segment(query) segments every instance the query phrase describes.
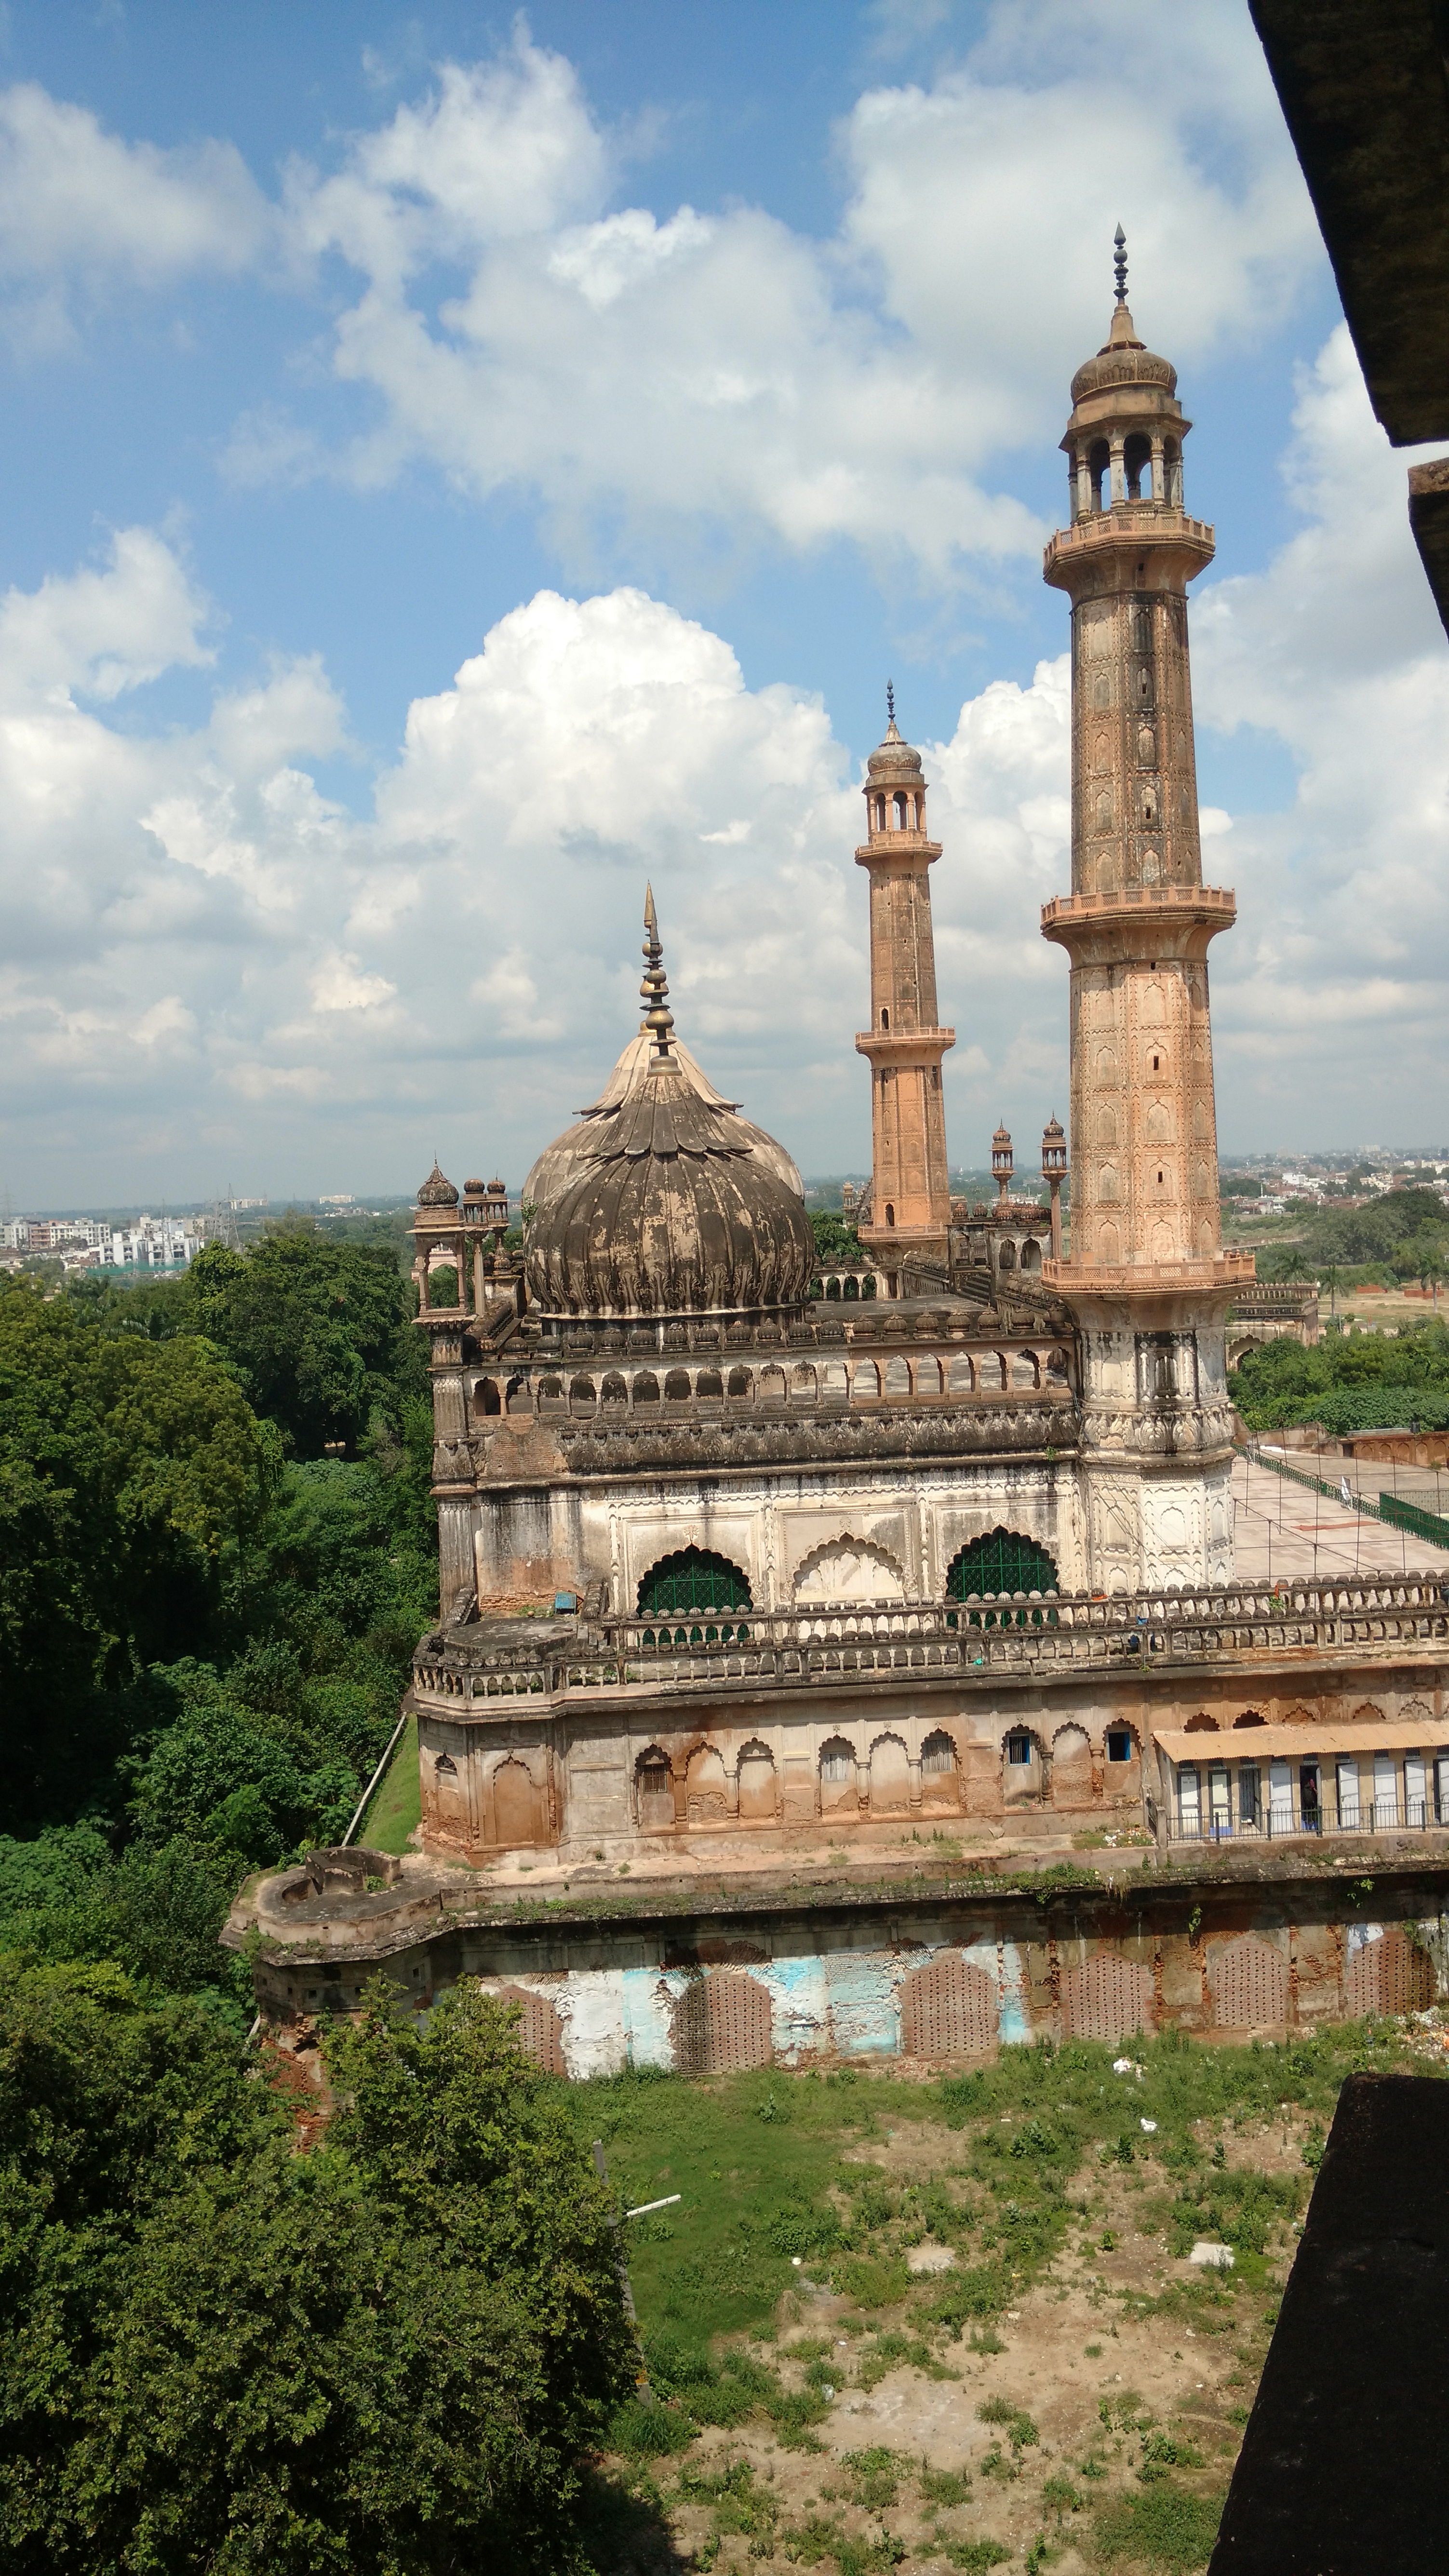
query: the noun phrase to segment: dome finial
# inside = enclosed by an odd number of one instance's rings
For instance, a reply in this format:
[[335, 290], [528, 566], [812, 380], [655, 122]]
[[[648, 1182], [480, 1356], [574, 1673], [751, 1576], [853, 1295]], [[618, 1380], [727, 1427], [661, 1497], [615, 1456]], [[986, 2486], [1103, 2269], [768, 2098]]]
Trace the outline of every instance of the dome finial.
[[646, 1005], [640, 1033], [653, 1032], [658, 1057], [668, 1058], [674, 1020], [667, 1006], [668, 985], [662, 966], [662, 946], [659, 939], [652, 885], [646, 884], [645, 924], [647, 936], [643, 947], [646, 969], [640, 988], [641, 998]]
[[891, 727], [895, 727], [895, 713], [893, 680], [888, 679], [886, 694], [887, 700], [888, 722]]
[[1127, 259], [1124, 231], [1119, 221], [1114, 239], [1115, 302], [1119, 305], [1125, 305], [1127, 298]]

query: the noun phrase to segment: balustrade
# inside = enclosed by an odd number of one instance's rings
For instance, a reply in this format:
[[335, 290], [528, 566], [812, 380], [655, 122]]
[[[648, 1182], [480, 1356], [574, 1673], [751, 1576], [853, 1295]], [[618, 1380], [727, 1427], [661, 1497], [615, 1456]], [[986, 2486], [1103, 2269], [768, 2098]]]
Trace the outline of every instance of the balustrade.
[[565, 1652], [543, 1656], [523, 1648], [491, 1651], [463, 1633], [440, 1648], [435, 1639], [415, 1669], [418, 1692], [453, 1704], [617, 1686], [658, 1688], [748, 1680], [795, 1688], [824, 1677], [933, 1671], [967, 1674], [1030, 1668], [1050, 1673], [1123, 1665], [1146, 1669], [1308, 1648], [1335, 1649], [1449, 1639], [1449, 1582], [1433, 1571], [1396, 1578], [1156, 1591], [1108, 1599], [1089, 1595], [999, 1595], [962, 1601], [842, 1605], [723, 1616], [631, 1617], [591, 1622]]

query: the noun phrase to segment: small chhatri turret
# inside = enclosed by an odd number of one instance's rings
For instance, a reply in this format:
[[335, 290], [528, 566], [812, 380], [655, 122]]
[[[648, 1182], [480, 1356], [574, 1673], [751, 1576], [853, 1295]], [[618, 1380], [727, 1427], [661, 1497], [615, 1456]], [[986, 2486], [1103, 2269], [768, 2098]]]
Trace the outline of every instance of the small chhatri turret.
[[997, 1186], [998, 1204], [1004, 1210], [1010, 1198], [1014, 1173], [1013, 1141], [1010, 1132], [1002, 1124], [993, 1133], [991, 1158], [992, 1172]]

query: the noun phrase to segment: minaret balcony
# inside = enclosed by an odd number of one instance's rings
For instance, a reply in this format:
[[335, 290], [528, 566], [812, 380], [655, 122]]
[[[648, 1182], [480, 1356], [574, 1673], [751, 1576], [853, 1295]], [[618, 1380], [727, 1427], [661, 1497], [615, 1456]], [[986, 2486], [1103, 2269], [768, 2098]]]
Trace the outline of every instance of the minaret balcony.
[[1230, 927], [1236, 919], [1235, 889], [1160, 884], [1097, 894], [1075, 894], [1052, 898], [1042, 909], [1042, 935], [1050, 937], [1057, 926], [1104, 921], [1119, 912], [1130, 919], [1139, 919], [1143, 911], [1160, 910], [1174, 918], [1185, 912], [1195, 912], [1213, 920], [1218, 928]]
[[1167, 953], [1202, 954], [1212, 938], [1235, 924], [1236, 902], [1234, 889], [1158, 884], [1098, 894], [1077, 894], [1054, 898], [1041, 908], [1041, 935], [1073, 952], [1097, 941], [1101, 934], [1125, 936], [1132, 954]]
[[1256, 1278], [1256, 1256], [1252, 1251], [1232, 1250], [1162, 1262], [1143, 1259], [1109, 1266], [1078, 1264], [1070, 1260], [1043, 1260], [1040, 1276], [1044, 1285], [1055, 1289], [1074, 1306], [1093, 1296], [1112, 1300], [1145, 1294], [1231, 1294]]
[[938, 1062], [943, 1054], [956, 1044], [955, 1028], [929, 1026], [912, 1029], [877, 1029], [858, 1033], [854, 1041], [856, 1050], [879, 1066], [928, 1066]]
[[929, 865], [941, 856], [943, 845], [931, 840], [926, 833], [909, 828], [888, 828], [855, 849], [856, 864], [866, 867], [918, 867], [922, 861]]
[[1116, 502], [1109, 510], [1095, 511], [1054, 533], [1043, 552], [1043, 576], [1049, 584], [1070, 589], [1079, 575], [1079, 567], [1097, 554], [1150, 543], [1156, 554], [1168, 549], [1181, 559], [1183, 578], [1190, 580], [1214, 558], [1215, 546], [1213, 525], [1193, 519], [1172, 504], [1144, 500]]

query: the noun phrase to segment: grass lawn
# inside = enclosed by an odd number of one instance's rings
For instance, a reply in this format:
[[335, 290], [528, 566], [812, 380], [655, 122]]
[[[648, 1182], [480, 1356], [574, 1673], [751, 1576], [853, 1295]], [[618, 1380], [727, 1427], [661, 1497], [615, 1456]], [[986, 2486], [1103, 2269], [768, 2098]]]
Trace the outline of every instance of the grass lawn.
[[[1201, 2046], [1180, 2039], [1004, 2050], [993, 2066], [928, 2083], [848, 2070], [693, 2079], [641, 2073], [563, 2090], [583, 2138], [601, 2137], [622, 2206], [680, 2193], [678, 2205], [628, 2223], [624, 2235], [655, 2405], [629, 2404], [614, 2425], [615, 2476], [681, 2568], [819, 2565], [853, 2576], [889, 2569], [1164, 2570], [1179, 2576], [1204, 2567], [1339, 2084], [1355, 2068], [1424, 2072], [1428, 2042], [1410, 2025], [1353, 2026], [1278, 2046]], [[1198, 2238], [1231, 2247], [1233, 2268], [1203, 2271], [1185, 2260]], [[637, 2526], [599, 2568], [650, 2565]]]
[[409, 1848], [409, 1836], [419, 1823], [421, 1815], [419, 1761], [416, 1717], [409, 1718], [388, 1766], [360, 1822], [356, 1840], [386, 1854], [401, 1855]]

